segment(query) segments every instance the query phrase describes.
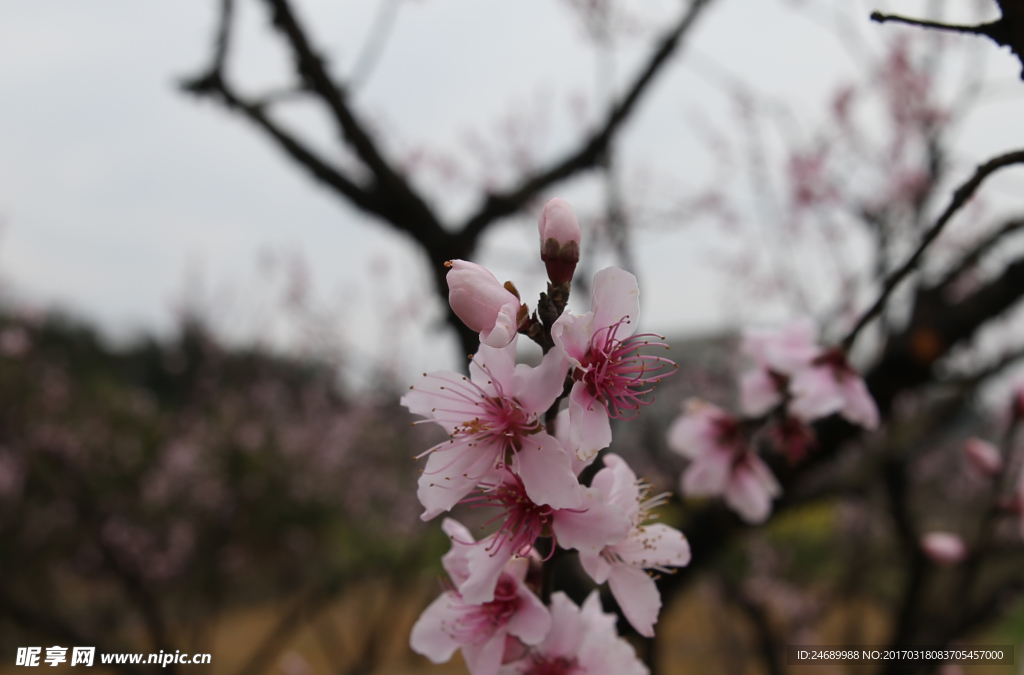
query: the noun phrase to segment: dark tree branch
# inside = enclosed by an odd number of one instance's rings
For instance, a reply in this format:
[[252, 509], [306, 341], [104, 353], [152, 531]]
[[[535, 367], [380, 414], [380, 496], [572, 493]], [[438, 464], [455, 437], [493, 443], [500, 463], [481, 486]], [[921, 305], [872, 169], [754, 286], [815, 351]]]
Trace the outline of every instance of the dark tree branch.
[[990, 234], [962, 257], [954, 268], [948, 271], [940, 282], [936, 283], [936, 288], [946, 288], [955, 281], [968, 270], [976, 265], [982, 257], [995, 247], [1003, 238], [1019, 230], [1024, 227], [1024, 218], [1017, 218], [1008, 221]]
[[[950, 24], [881, 13], [876, 11], [871, 14], [871, 19], [879, 23], [894, 22], [910, 25], [965, 34], [983, 35], [994, 41], [997, 45], [1009, 47], [1017, 56], [1024, 67], [1024, 5], [1018, 0], [997, 0], [1002, 13], [1001, 18], [993, 22], [976, 25], [966, 25]], [[1020, 75], [1024, 79], [1024, 69]]]
[[925, 251], [938, 236], [952, 217], [956, 213], [965, 205], [985, 179], [994, 172], [1007, 166], [1024, 162], [1024, 150], [1018, 150], [996, 157], [977, 167], [973, 176], [955, 191], [949, 205], [936, 221], [925, 233], [916, 249], [904, 263], [887, 277], [881, 293], [875, 302], [861, 317], [842, 342], [842, 346], [847, 350], [851, 348], [860, 332], [880, 313], [891, 295], [897, 287], [917, 266]]
[[916, 19], [874, 11], [870, 16], [871, 20], [880, 23], [893, 22], [966, 34], [982, 35], [994, 38], [993, 33], [999, 33], [999, 22], [994, 22], [976, 25], [969, 25], [949, 24], [927, 20]]
[[460, 237], [473, 241], [492, 223], [517, 212], [542, 191], [548, 187], [581, 171], [599, 166], [600, 162], [616, 133], [634, 110], [637, 104], [657, 74], [676, 51], [683, 39], [702, 12], [713, 0], [692, 0], [691, 4], [678, 23], [662, 37], [659, 45], [631, 85], [626, 94], [610, 111], [603, 125], [582, 142], [578, 148], [548, 168], [526, 178], [516, 187], [505, 193], [490, 195], [478, 212], [468, 219], [460, 230]]

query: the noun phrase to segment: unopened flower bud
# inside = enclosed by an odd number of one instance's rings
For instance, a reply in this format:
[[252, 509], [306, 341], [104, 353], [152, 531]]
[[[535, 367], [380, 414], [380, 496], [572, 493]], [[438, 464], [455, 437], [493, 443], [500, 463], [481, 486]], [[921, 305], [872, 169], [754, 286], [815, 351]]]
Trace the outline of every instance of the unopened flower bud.
[[953, 565], [962, 561], [967, 556], [967, 550], [962, 538], [955, 534], [947, 532], [931, 532], [921, 537], [920, 546], [925, 555], [934, 562], [943, 565]]
[[490, 271], [479, 265], [464, 260], [453, 260], [446, 264], [450, 269], [446, 277], [449, 288], [449, 302], [456, 315], [472, 330], [480, 333], [481, 342], [495, 348], [505, 347], [511, 342], [517, 331], [521, 303], [517, 296], [500, 283]]
[[992, 444], [976, 437], [972, 437], [967, 440], [964, 447], [965, 453], [972, 465], [976, 467], [980, 472], [986, 475], [994, 475], [1002, 469], [1003, 465], [1003, 461], [999, 450]]
[[581, 229], [577, 218], [567, 201], [554, 197], [546, 203], [539, 220], [539, 230], [541, 246], [541, 257], [546, 266], [549, 278], [555, 285], [570, 282], [580, 255]]

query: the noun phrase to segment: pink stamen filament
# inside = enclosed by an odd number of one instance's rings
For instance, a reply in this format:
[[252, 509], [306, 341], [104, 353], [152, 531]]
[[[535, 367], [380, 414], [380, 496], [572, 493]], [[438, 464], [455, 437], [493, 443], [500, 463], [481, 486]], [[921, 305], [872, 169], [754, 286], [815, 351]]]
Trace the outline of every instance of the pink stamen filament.
[[[619, 341], [614, 337], [620, 325], [628, 321], [625, 317], [617, 323], [599, 330], [592, 336], [590, 348], [583, 364], [583, 372], [573, 376], [585, 383], [590, 394], [605, 405], [610, 418], [627, 420], [632, 419], [638, 414], [639, 408], [654, 402], [641, 398], [655, 389], [654, 384], [677, 371], [679, 367], [671, 360], [661, 357], [637, 353], [640, 348], [651, 346], [667, 347], [662, 336], [652, 333], [638, 334]], [[657, 338], [653, 342], [648, 338]]]

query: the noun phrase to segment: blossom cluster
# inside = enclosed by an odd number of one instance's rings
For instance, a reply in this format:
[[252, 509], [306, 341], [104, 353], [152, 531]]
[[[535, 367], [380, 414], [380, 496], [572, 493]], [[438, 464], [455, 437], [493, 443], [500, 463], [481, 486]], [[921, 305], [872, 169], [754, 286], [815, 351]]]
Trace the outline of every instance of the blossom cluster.
[[739, 386], [743, 417], [733, 415], [719, 407], [699, 399], [691, 399], [684, 404], [684, 411], [668, 431], [668, 444], [672, 450], [691, 460], [680, 481], [683, 494], [690, 497], [722, 496], [727, 506], [747, 522], [753, 524], [764, 522], [771, 513], [773, 500], [781, 495], [781, 486], [759, 453], [758, 437], [764, 438], [769, 446], [795, 463], [802, 460], [816, 442], [810, 422], [835, 414], [868, 429], [875, 429], [879, 423], [878, 409], [863, 380], [851, 365], [841, 347], [826, 348], [817, 344], [813, 323], [801, 319], [781, 329], [749, 331], [744, 335], [742, 350], [756, 365], [741, 376]]
[[[444, 592], [423, 613], [412, 630], [411, 647], [439, 664], [460, 650], [472, 675], [628, 675], [648, 672], [629, 644], [615, 633], [616, 616], [604, 613], [596, 591], [579, 607], [563, 593], [541, 590], [555, 548], [577, 551], [582, 567], [597, 585], [606, 583], [626, 619], [642, 635], [652, 637], [662, 602], [652, 574], [689, 564], [689, 544], [681, 531], [651, 520], [667, 495], [649, 495], [649, 489], [618, 454], [605, 453], [599, 465], [587, 470], [612, 442], [611, 421], [635, 418], [654, 386], [677, 368], [670, 360], [641, 350], [667, 348], [660, 335], [636, 333], [640, 296], [635, 276], [614, 266], [599, 271], [594, 278], [591, 311], [578, 316], [565, 309], [582, 239], [579, 224], [568, 203], [555, 198], [546, 204], [539, 222], [541, 257], [548, 271], [549, 284], [531, 315], [512, 282], [501, 283], [486, 267], [453, 259], [447, 276], [451, 309], [480, 337], [480, 349], [471, 358], [468, 375], [450, 371], [427, 373], [402, 397], [402, 404], [424, 421], [442, 426], [449, 438], [428, 449], [416, 492], [428, 521], [460, 504], [494, 507], [497, 530], [477, 541], [463, 524], [448, 516], [442, 524], [452, 543], [442, 562], [448, 578]], [[545, 354], [538, 365], [517, 363], [516, 348], [521, 334], [539, 343]]]

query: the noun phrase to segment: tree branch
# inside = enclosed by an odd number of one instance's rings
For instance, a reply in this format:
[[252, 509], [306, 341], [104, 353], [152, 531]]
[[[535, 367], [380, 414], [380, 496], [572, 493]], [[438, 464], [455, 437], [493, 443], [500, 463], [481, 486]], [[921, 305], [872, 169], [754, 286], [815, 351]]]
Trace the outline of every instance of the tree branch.
[[505, 193], [490, 195], [480, 209], [466, 221], [459, 231], [459, 237], [474, 242], [481, 232], [494, 221], [512, 214], [524, 207], [532, 198], [551, 185], [583, 170], [598, 166], [613, 137], [630, 115], [656, 75], [677, 49], [683, 38], [712, 0], [692, 0], [691, 4], [678, 23], [661, 38], [658, 48], [654, 51], [646, 65], [639, 73], [626, 94], [610, 111], [603, 125], [583, 141], [578, 148], [548, 168], [526, 178], [516, 187]]
[[1008, 221], [990, 234], [962, 257], [956, 266], [945, 274], [942, 280], [935, 285], [936, 288], [946, 288], [960, 277], [966, 271], [977, 264], [983, 256], [996, 246], [1003, 238], [1019, 230], [1024, 227], [1024, 218], [1017, 218]]
[[914, 271], [925, 251], [938, 236], [955, 213], [963, 207], [986, 178], [996, 171], [1007, 166], [1024, 162], [1024, 150], [1018, 150], [996, 157], [977, 167], [973, 176], [955, 191], [949, 205], [932, 226], [925, 233], [917, 248], [903, 264], [889, 275], [885, 282], [881, 293], [875, 302], [861, 317], [841, 343], [845, 350], [849, 350], [862, 330], [881, 312], [892, 293], [904, 278]]

